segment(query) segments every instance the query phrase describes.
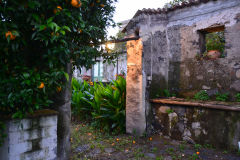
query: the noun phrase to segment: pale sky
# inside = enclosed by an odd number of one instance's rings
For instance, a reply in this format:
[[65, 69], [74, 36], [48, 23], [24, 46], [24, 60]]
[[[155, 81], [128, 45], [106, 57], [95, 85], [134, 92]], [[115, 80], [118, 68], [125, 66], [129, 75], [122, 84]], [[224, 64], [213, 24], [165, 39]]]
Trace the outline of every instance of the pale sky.
[[[114, 21], [116, 22], [120, 22], [126, 20], [131, 19], [137, 11], [137, 10], [145, 8], [161, 8], [163, 7], [165, 3], [169, 2], [171, 0], [118, 0], [118, 1], [116, 4], [116, 10], [114, 16]], [[110, 29], [108, 30], [109, 34], [110, 35], [114, 36], [117, 32], [118, 30], [117, 28], [115, 29]]]

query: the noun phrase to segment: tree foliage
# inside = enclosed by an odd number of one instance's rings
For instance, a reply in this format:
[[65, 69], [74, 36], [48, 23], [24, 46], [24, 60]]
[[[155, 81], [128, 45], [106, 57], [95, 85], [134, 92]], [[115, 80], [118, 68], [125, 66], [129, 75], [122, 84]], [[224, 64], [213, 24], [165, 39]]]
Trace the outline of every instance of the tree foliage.
[[170, 8], [174, 6], [180, 5], [185, 2], [189, 2], [189, 0], [171, 0], [170, 2], [165, 4], [164, 7], [166, 8]]
[[52, 102], [50, 97], [55, 94], [61, 91], [64, 87], [62, 79], [68, 77], [64, 70], [66, 64], [70, 62], [76, 66], [89, 68], [94, 62], [95, 58], [102, 55], [99, 45], [105, 39], [106, 31], [106, 27], [115, 24], [112, 20], [115, 0], [37, 0], [1, 0], [0, 3], [0, 65], [0, 117], [3, 115], [13, 114], [13, 117], [22, 117], [26, 113], [49, 106]]

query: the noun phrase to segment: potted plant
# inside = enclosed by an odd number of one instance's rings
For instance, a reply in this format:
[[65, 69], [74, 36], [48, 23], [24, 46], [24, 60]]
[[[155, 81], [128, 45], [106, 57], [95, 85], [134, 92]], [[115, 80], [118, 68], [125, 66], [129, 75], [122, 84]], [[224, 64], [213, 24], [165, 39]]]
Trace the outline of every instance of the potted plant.
[[210, 33], [206, 35], [206, 47], [207, 55], [208, 59], [216, 59], [221, 57], [224, 51], [224, 33], [222, 32], [213, 32], [215, 33]]

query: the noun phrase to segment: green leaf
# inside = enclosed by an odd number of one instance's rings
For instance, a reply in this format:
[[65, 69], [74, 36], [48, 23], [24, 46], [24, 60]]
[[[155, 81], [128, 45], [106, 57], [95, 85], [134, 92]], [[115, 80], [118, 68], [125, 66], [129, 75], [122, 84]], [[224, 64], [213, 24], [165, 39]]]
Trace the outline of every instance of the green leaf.
[[40, 25], [39, 30], [40, 31], [44, 30], [45, 28], [46, 30], [46, 25]]
[[23, 77], [25, 78], [29, 78], [30, 76], [30, 74], [28, 73], [23, 73]]
[[64, 72], [64, 75], [67, 81], [69, 81], [69, 77], [68, 73]]
[[47, 19], [47, 24], [48, 24], [53, 21], [54, 17], [51, 17]]
[[62, 33], [62, 35], [65, 35], [65, 31], [64, 30], [60, 30], [60, 33]]
[[67, 26], [63, 26], [62, 28], [70, 32], [71, 32], [71, 29]]

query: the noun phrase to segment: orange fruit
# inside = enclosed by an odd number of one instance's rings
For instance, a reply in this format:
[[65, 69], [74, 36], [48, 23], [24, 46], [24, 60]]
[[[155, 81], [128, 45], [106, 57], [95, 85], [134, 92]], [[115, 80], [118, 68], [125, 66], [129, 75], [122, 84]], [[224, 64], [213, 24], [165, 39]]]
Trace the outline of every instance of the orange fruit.
[[96, 0], [97, 3], [100, 3], [100, 0]]
[[57, 6], [57, 9], [62, 10], [62, 7], [61, 6]]
[[197, 155], [201, 154], [199, 153], [201, 152], [196, 152]]
[[136, 143], [133, 139], [132, 143], [135, 144]]
[[150, 137], [149, 140], [152, 141], [152, 137]]
[[41, 84], [37, 87], [40, 89], [44, 88], [44, 86], [45, 86], [43, 82], [41, 82]]
[[82, 33], [82, 29], [80, 29], [78, 30], [80, 34]]
[[57, 92], [61, 92], [62, 89], [60, 85], [58, 88], [57, 86]]
[[11, 31], [9, 31], [5, 33], [5, 37], [7, 38], [10, 37], [10, 40], [14, 40], [16, 37], [17, 36], [13, 35]]
[[71, 0], [71, 4], [72, 6], [78, 8], [82, 6], [80, 5], [82, 5], [80, 0]]
[[62, 7], [61, 6], [57, 6], [56, 10], [55, 8], [54, 11], [53, 11], [55, 15], [56, 13], [61, 11], [62, 9]]
[[103, 9], [104, 5], [105, 4], [100, 4], [100, 8], [101, 6]]

